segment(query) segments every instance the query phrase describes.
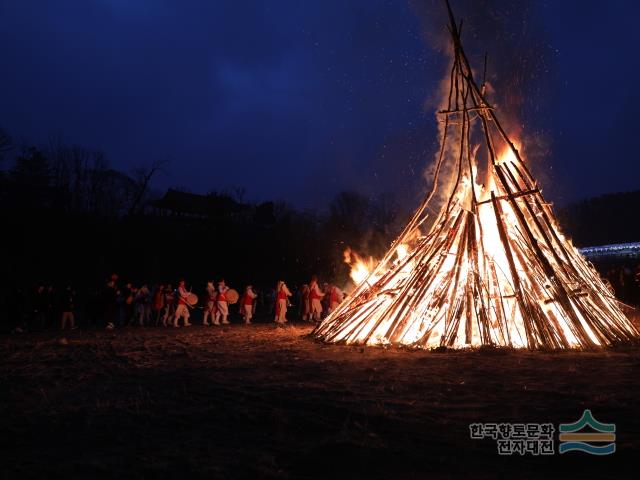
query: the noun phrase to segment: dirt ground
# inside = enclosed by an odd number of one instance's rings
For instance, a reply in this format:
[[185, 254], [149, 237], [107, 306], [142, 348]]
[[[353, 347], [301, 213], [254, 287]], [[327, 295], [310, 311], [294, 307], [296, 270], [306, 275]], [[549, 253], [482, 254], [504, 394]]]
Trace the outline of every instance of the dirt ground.
[[[131, 328], [112, 332], [96, 331], [0, 336], [0, 473], [3, 478], [169, 478], [443, 478], [636, 477], [640, 450], [640, 351], [638, 347], [598, 352], [540, 353], [498, 350], [435, 352], [323, 345], [309, 338], [310, 325], [275, 326], [265, 324], [219, 328], [191, 327], [187, 329]], [[495, 440], [471, 440], [469, 423], [570, 423], [576, 421], [587, 407], [598, 421], [617, 424], [617, 453], [602, 458], [576, 452], [542, 458], [529, 455], [498, 456]]]

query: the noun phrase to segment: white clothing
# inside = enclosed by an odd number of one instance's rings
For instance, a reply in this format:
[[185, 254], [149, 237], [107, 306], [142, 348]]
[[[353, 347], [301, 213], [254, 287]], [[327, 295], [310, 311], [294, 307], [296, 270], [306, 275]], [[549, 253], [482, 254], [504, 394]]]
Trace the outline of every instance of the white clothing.
[[174, 320], [174, 327], [179, 327], [179, 319], [182, 317], [184, 321], [184, 326], [190, 326], [189, 319], [190, 314], [189, 313], [187, 305], [183, 304], [179, 304], [176, 309]]
[[243, 305], [243, 315], [245, 323], [251, 323], [251, 320], [253, 316], [253, 305]]
[[217, 301], [217, 309], [215, 317], [215, 323], [219, 323], [218, 322], [220, 318], [222, 319], [221, 323], [223, 324], [227, 324], [229, 323], [227, 319], [228, 315], [228, 303], [225, 301]]

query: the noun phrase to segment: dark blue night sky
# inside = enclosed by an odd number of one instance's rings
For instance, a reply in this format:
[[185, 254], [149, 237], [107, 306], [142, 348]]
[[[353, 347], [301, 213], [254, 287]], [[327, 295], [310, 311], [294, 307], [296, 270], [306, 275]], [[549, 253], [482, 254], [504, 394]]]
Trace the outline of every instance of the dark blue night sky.
[[[222, 0], [0, 0], [0, 54], [3, 62], [0, 93], [0, 124], [17, 138], [44, 143], [55, 134], [69, 142], [104, 151], [113, 166], [126, 171], [159, 159], [169, 159], [165, 173], [156, 178], [156, 189], [178, 186], [200, 193], [240, 186], [246, 189], [248, 200], [282, 199], [300, 207], [324, 207], [339, 190], [359, 190], [366, 194], [388, 192], [417, 201], [422, 173], [430, 163], [437, 140], [433, 112], [437, 89], [446, 66], [446, 57], [434, 46], [445, 21], [441, 2], [430, 0], [286, 0], [252, 1]], [[473, 4], [452, 1], [455, 11], [470, 26], [463, 38], [469, 48], [488, 49], [495, 75], [507, 78], [525, 76], [512, 85], [526, 99], [519, 114], [527, 136], [545, 156], [536, 167], [548, 197], [561, 203], [597, 194], [640, 188], [640, 165], [637, 154], [637, 115], [640, 105], [637, 82], [640, 71], [637, 35], [640, 3], [630, 0], [513, 2], [480, 0]], [[501, 25], [500, 36], [485, 28], [487, 17]], [[517, 62], [510, 57], [518, 45], [527, 45]]]

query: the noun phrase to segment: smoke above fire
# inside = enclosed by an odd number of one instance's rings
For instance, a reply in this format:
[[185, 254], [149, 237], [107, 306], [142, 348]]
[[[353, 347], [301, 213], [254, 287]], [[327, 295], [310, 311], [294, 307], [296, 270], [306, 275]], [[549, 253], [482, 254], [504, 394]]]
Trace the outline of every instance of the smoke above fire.
[[[531, 0], [451, 0], [451, 4], [462, 23], [461, 33], [476, 79], [480, 82], [485, 81], [487, 99], [499, 112], [508, 135], [520, 139], [529, 165], [542, 185], [549, 184], [548, 167], [543, 160], [549, 155], [550, 145], [548, 133], [541, 127], [548, 104], [550, 85], [555, 64], [556, 52], [549, 44], [547, 33], [539, 11], [539, 4]], [[424, 37], [429, 46], [442, 54], [443, 61], [442, 68], [443, 76], [439, 87], [425, 102], [425, 111], [441, 110], [446, 104], [449, 91], [449, 75], [453, 53], [448, 28], [448, 19], [444, 0], [411, 0], [411, 4], [422, 24]], [[436, 210], [448, 196], [454, 171], [444, 170], [439, 173], [439, 181], [431, 208]], [[460, 154], [453, 146], [444, 151], [445, 159], [443, 163], [451, 168], [456, 162], [446, 161]], [[424, 175], [427, 182], [432, 185], [437, 159], [429, 163]], [[439, 139], [443, 138], [443, 124], [439, 123]], [[460, 143], [454, 141], [446, 144], [454, 146]]]

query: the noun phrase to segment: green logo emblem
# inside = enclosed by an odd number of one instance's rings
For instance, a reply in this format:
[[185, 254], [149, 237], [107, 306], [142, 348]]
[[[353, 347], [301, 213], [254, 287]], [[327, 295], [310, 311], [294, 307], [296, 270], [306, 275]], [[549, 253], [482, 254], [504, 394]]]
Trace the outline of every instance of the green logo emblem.
[[560, 454], [572, 451], [580, 451], [594, 455], [608, 455], [615, 452], [616, 427], [615, 424], [607, 424], [599, 422], [594, 418], [590, 410], [586, 409], [579, 420], [574, 423], [568, 424], [560, 424], [559, 429], [560, 433], [559, 438], [560, 442], [559, 449]]

